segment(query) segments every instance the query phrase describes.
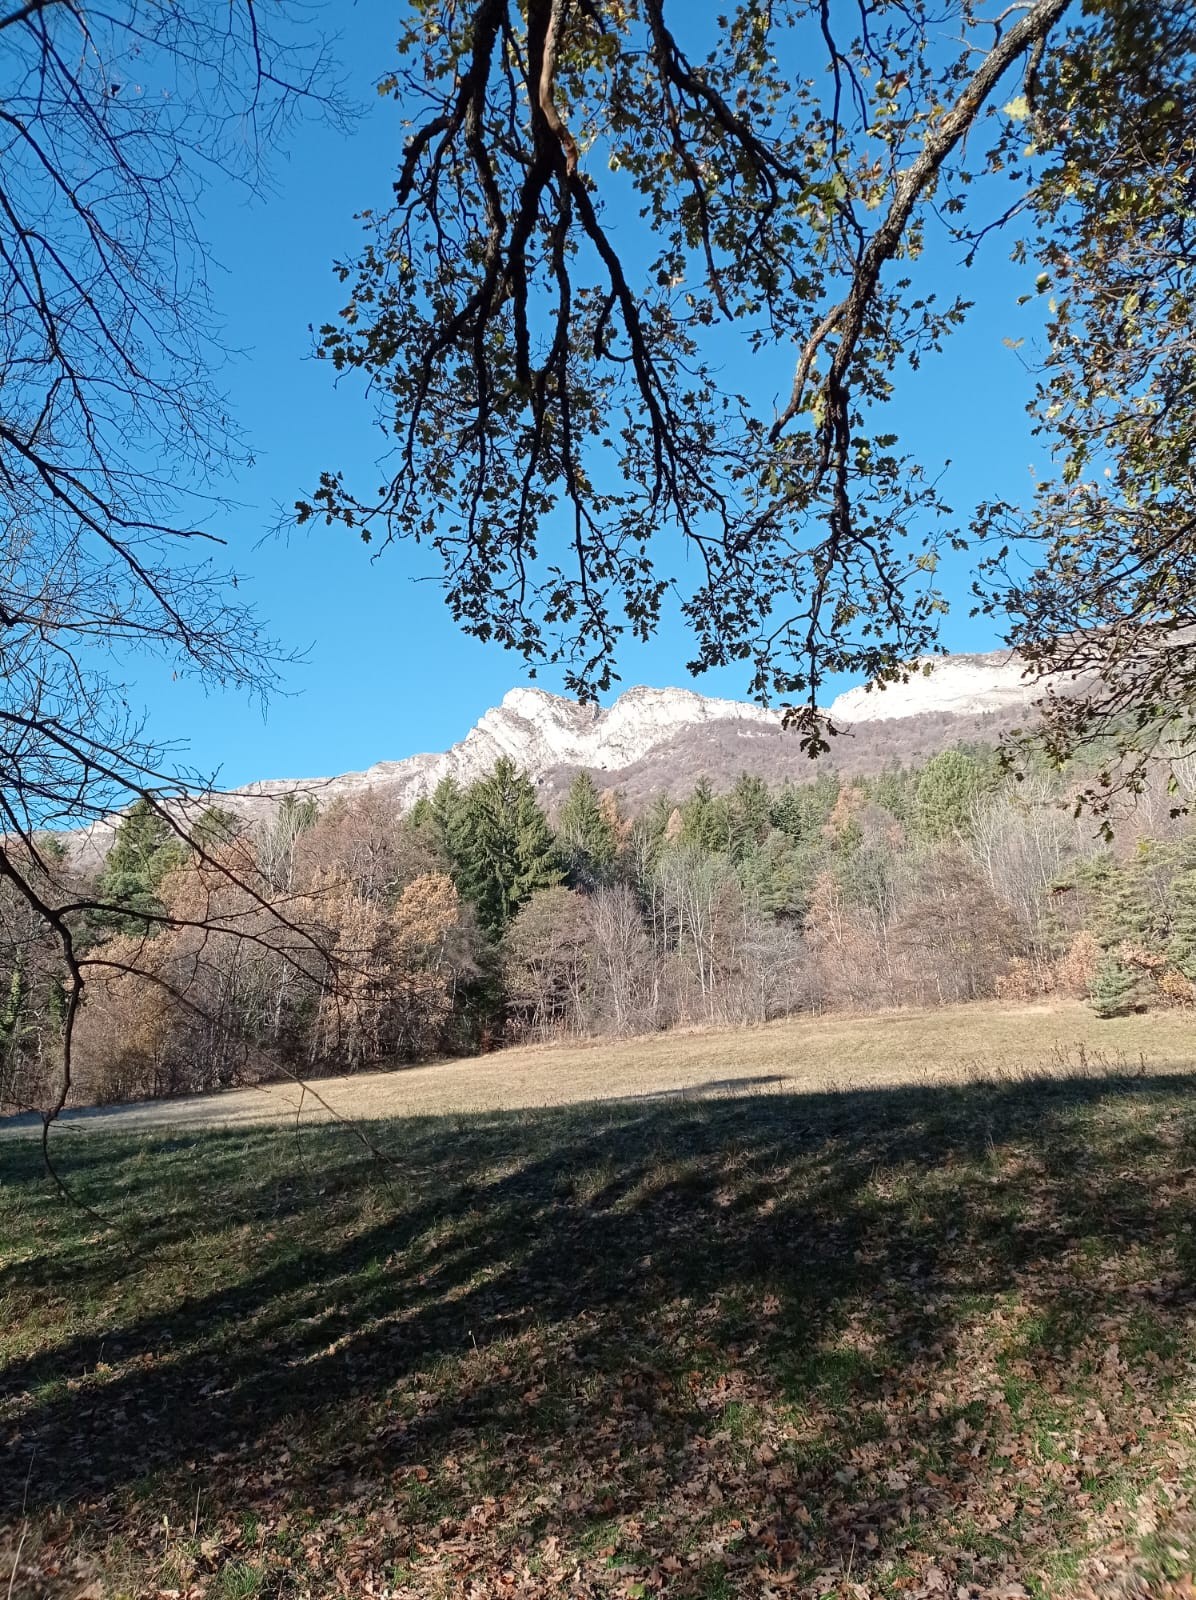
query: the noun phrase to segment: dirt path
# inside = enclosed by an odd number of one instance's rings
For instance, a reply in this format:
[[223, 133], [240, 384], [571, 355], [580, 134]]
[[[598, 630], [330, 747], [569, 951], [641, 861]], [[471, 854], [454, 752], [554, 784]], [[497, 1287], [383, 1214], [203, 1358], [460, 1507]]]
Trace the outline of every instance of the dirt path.
[[[964, 1080], [979, 1075], [1125, 1070], [1196, 1071], [1196, 1023], [1179, 1011], [1100, 1022], [1080, 1003], [1032, 1006], [986, 1003], [924, 1011], [898, 1011], [864, 1017], [802, 1018], [752, 1028], [664, 1034], [630, 1040], [513, 1049], [467, 1060], [317, 1080], [308, 1087], [284, 1083], [207, 1095], [66, 1112], [56, 1132], [137, 1132], [236, 1127], [293, 1120], [320, 1121], [331, 1115], [362, 1119], [511, 1110], [644, 1097], [808, 1091]], [[26, 1117], [0, 1121], [0, 1138], [37, 1135], [41, 1119]]]

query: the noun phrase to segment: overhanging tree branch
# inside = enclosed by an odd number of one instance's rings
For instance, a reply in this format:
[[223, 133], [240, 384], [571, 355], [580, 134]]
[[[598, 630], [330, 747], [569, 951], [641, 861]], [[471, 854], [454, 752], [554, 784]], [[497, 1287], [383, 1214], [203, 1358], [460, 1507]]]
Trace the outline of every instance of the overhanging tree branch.
[[775, 439], [802, 408], [808, 378], [818, 352], [831, 333], [838, 334], [825, 386], [828, 418], [847, 404], [843, 391], [884, 266], [899, 251], [915, 207], [933, 188], [945, 161], [970, 130], [1000, 80], [1016, 61], [1042, 47], [1049, 33], [1069, 9], [1073, 0], [1037, 0], [1015, 24], [1002, 34], [951, 108], [930, 126], [918, 157], [897, 180], [885, 218], [863, 248], [847, 297], [825, 317], [803, 347], [790, 400], [772, 425], [771, 436]]

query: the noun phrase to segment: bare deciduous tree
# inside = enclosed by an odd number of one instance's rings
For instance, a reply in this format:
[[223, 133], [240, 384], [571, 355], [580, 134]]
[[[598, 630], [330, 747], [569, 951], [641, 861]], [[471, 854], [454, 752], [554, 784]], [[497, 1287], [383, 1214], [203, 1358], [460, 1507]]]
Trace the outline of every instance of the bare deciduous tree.
[[0, 481], [5, 514], [0, 593], [0, 875], [31, 908], [57, 941], [64, 998], [59, 1083], [46, 1108], [46, 1129], [71, 1090], [71, 1040], [86, 974], [98, 960], [79, 946], [79, 918], [95, 907], [41, 844], [42, 829], [90, 825], [140, 793], [186, 834], [183, 813], [162, 806], [193, 779], [145, 729], [120, 686], [131, 658], [148, 654], [213, 683], [259, 694], [269, 689], [280, 659], [223, 564], [213, 526], [222, 474], [241, 452], [218, 387], [199, 200], [212, 177], [254, 184], [290, 118], [307, 106], [330, 111], [324, 45], [306, 33], [302, 11], [245, 0], [134, 0], [110, 9], [52, 0], [12, 1], [0, 9]]

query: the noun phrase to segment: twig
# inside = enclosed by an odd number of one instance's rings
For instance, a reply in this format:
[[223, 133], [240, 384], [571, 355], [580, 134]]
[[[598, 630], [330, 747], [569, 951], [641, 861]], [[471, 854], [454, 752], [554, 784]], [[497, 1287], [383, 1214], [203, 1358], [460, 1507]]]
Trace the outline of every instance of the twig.
[[26, 1520], [23, 1526], [18, 1544], [10, 1577], [7, 1594], [7, 1600], [12, 1600], [17, 1573], [19, 1569], [19, 1564], [24, 1542], [28, 1531], [28, 1521]]
[[844, 382], [862, 332], [866, 314], [884, 265], [897, 250], [918, 198], [931, 187], [948, 155], [967, 133], [985, 101], [1010, 64], [1042, 40], [1067, 9], [1071, 0], [1040, 0], [996, 44], [953, 105], [926, 136], [919, 154], [897, 181], [887, 214], [860, 255], [846, 299], [818, 326], [803, 350], [791, 399], [769, 431], [774, 441], [800, 408], [804, 381], [818, 348], [834, 328], [842, 326], [826, 383], [829, 399], [842, 407]]

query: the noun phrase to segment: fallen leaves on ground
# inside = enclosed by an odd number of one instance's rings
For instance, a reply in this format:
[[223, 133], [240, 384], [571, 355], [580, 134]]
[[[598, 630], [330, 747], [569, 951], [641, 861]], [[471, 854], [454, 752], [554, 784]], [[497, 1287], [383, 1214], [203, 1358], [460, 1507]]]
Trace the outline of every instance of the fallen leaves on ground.
[[1148, 1537], [1132, 1521], [1147, 1491], [1181, 1514], [1194, 1466], [1192, 1361], [1196, 1119], [1185, 1080], [1175, 1079], [1007, 1085], [429, 1121], [386, 1128], [396, 1168], [371, 1167], [332, 1130], [297, 1142], [284, 1132], [137, 1142], [89, 1138], [74, 1176], [91, 1202], [117, 1201], [127, 1217], [124, 1243], [50, 1200], [32, 1152], [5, 1150], [0, 1266], [0, 1595], [25, 1529], [12, 1595], [90, 1600], [116, 1594], [243, 1600], [274, 1595], [490, 1600], [551, 1596], [1018, 1600], [1031, 1595], [1196, 1597], [1182, 1557], [1163, 1554], [1150, 1590], [1134, 1589]]

